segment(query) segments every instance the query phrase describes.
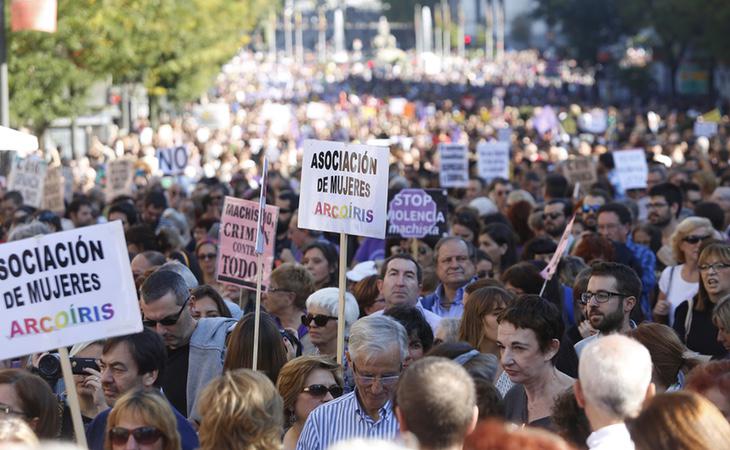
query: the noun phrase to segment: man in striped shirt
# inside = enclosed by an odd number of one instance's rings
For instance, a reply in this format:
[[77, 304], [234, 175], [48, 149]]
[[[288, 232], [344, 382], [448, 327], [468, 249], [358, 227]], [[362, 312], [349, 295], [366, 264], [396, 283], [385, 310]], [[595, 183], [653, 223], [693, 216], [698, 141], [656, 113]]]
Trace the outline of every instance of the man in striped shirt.
[[316, 408], [308, 417], [296, 447], [297, 450], [323, 450], [340, 441], [355, 438], [373, 438], [391, 440], [395, 438], [398, 430], [398, 424], [391, 403], [405, 359], [408, 354], [408, 338], [405, 328], [392, 318], [380, 315], [362, 318], [353, 324], [350, 331], [348, 361], [353, 372], [356, 387], [353, 392]]

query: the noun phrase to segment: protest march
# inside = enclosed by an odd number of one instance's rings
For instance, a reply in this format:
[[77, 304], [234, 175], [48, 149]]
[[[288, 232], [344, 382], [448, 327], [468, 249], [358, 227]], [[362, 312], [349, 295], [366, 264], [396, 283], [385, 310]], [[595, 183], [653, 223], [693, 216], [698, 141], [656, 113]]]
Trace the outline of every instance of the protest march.
[[[445, 55], [449, 32], [441, 29], [430, 51], [420, 30], [413, 50], [382, 44], [393, 37], [380, 20], [377, 46], [363, 48], [359, 38], [325, 57], [326, 32], [317, 43], [301, 43], [301, 10], [284, 8], [285, 51], [248, 41], [223, 66], [197, 101], [156, 114], [138, 109], [100, 134], [88, 127], [87, 149], [70, 155], [46, 136], [19, 142], [0, 136], [0, 448], [333, 450], [348, 449], [496, 450], [501, 449], [730, 449], [730, 104], [725, 96], [637, 99], [604, 96], [599, 70], [546, 50], [509, 48], [490, 55], [464, 46], [463, 15], [443, 4], [408, 19], [420, 27], [452, 21], [459, 38], [453, 55]], [[336, 29], [343, 26], [342, 10], [331, 15]]]

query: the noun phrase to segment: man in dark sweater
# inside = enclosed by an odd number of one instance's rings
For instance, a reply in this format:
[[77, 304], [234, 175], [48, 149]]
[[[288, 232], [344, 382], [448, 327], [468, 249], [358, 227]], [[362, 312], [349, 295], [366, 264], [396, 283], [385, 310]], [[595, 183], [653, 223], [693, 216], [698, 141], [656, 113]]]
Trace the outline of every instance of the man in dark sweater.
[[[159, 389], [159, 382], [165, 369], [166, 353], [165, 347], [160, 337], [153, 331], [146, 329], [139, 333], [110, 339], [106, 341], [99, 364], [101, 372], [101, 382], [107, 404], [113, 407], [117, 400], [127, 392], [138, 388], [149, 389]], [[111, 408], [100, 413], [88, 426], [86, 430], [88, 445], [90, 450], [103, 450], [107, 420]], [[187, 420], [170, 405], [175, 416], [183, 450], [195, 450], [199, 445], [197, 435]]]

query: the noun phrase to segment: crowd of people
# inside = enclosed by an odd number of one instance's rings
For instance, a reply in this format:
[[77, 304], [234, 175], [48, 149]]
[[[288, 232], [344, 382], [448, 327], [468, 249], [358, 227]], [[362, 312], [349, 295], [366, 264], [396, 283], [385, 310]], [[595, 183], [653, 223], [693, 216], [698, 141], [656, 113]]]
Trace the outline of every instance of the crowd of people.
[[[590, 133], [580, 130], [583, 114], [602, 106], [592, 100], [592, 79], [566, 61], [553, 70], [535, 52], [509, 53], [497, 64], [469, 64], [438, 75], [355, 62], [348, 65], [286, 65], [244, 51], [223, 69], [207, 100], [228, 106], [229, 123], [207, 124], [193, 114], [165, 118], [157, 128], [140, 119], [134, 131], [95, 143], [85, 159], [61, 162], [73, 173], [65, 211], [38, 210], [25, 203], [20, 191], [0, 190], [1, 241], [9, 241], [116, 220], [122, 221], [144, 329], [141, 333], [74, 345], [70, 356], [97, 361], [74, 379], [90, 448], [311, 450], [368, 448], [455, 449], [730, 449], [730, 124], [724, 115], [714, 137], [694, 137], [691, 127], [700, 110], [662, 105], [605, 107], [606, 129]], [[467, 144], [471, 157], [468, 186], [448, 191], [448, 234], [421, 239], [348, 237], [345, 287], [340, 285], [338, 236], [298, 227], [302, 140], [323, 139], [390, 146], [389, 194], [405, 188], [438, 188], [438, 143]], [[254, 368], [254, 292], [219, 280], [216, 272], [224, 197], [256, 199], [262, 189], [260, 173], [264, 154], [270, 161], [266, 203], [279, 207], [273, 269], [262, 299], [256, 372]], [[64, 383], [42, 371], [41, 354], [8, 361], [0, 371], [0, 442], [34, 446], [40, 441], [74, 440]], [[476, 143], [497, 137], [505, 129], [511, 144], [511, 176], [487, 181], [477, 176]], [[645, 188], [623, 189], [611, 153], [622, 148], [644, 148], [648, 166]], [[113, 159], [132, 156], [137, 163], [131, 192], [105, 199], [105, 169]], [[160, 177], [154, 149], [184, 144], [191, 154], [185, 177]], [[576, 188], [563, 169], [568, 156], [592, 157], [597, 166], [596, 182]], [[543, 273], [564, 234], [568, 240], [553, 276], [547, 280]], [[345, 356], [337, 358], [339, 320], [344, 320]], [[554, 108], [556, 123], [543, 127], [545, 105]], [[345, 290], [344, 316], [338, 317], [340, 288]]]

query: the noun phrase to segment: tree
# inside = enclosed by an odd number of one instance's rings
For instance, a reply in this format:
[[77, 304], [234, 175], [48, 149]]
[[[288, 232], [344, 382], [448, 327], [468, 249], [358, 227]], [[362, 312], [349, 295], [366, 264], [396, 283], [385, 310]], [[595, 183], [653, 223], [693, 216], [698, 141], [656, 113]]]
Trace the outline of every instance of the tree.
[[382, 0], [382, 2], [386, 8], [386, 16], [389, 20], [409, 23], [413, 23], [414, 19], [414, 14], [416, 5], [425, 6], [429, 6], [433, 14], [435, 4], [440, 3], [440, 0]]

